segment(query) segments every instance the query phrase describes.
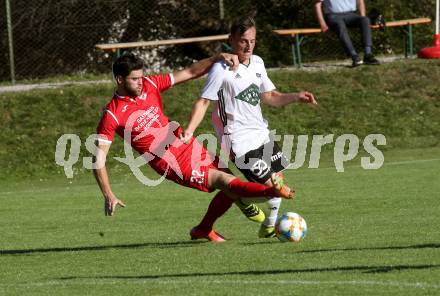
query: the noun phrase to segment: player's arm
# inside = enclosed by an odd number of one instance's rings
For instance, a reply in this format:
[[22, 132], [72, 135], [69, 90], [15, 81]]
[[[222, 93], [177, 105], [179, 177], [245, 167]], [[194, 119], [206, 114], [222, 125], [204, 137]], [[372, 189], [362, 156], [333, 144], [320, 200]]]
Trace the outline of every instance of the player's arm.
[[175, 84], [181, 83], [189, 80], [197, 78], [207, 73], [211, 66], [218, 61], [223, 60], [229, 66], [231, 70], [235, 70], [239, 65], [238, 56], [233, 54], [223, 53], [202, 60], [193, 64], [187, 68], [177, 71], [173, 71], [174, 81]]
[[115, 213], [116, 206], [120, 206], [125, 207], [125, 204], [115, 196], [111, 189], [107, 171], [105, 164], [107, 155], [111, 145], [103, 142], [97, 141], [96, 145], [97, 147], [95, 155], [93, 161], [94, 165], [93, 172], [99, 186], [104, 197], [104, 210], [106, 216], [111, 216]]
[[315, 14], [318, 22], [320, 26], [322, 32], [327, 32], [328, 30], [328, 26], [326, 22], [323, 14], [322, 5], [322, 0], [319, 0], [315, 2], [314, 7]]
[[182, 136], [182, 140], [184, 143], [188, 143], [192, 137], [194, 132], [195, 131], [202, 121], [210, 104], [210, 100], [204, 98], [200, 98], [194, 103], [187, 128], [184, 131]]
[[312, 93], [306, 91], [302, 91], [297, 93], [282, 93], [274, 90], [262, 93], [261, 96], [262, 102], [270, 106], [279, 107], [287, 105], [291, 103], [299, 102], [308, 104], [317, 105], [317, 101]]
[[366, 16], [366, 8], [364, 0], [357, 0], [358, 7], [359, 13], [362, 16]]

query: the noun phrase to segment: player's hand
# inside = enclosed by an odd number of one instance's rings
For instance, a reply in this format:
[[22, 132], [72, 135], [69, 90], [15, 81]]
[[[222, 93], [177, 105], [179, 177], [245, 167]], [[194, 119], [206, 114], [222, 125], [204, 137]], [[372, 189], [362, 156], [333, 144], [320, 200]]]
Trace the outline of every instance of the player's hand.
[[188, 144], [189, 144], [191, 140], [193, 137], [193, 133], [186, 130], [180, 135], [180, 139], [183, 143]]
[[105, 198], [104, 206], [105, 216], [113, 216], [115, 212], [117, 206], [125, 207], [126, 205], [120, 200], [115, 196], [112, 193], [112, 195]]
[[318, 104], [313, 94], [309, 92], [305, 91], [302, 91], [298, 93], [298, 95], [299, 101], [305, 103], [314, 105], [318, 105]]
[[324, 24], [320, 26], [321, 28], [321, 32], [325, 33], [326, 32], [329, 30], [329, 26], [328, 28], [327, 24]]
[[239, 64], [239, 60], [237, 55], [233, 54], [226, 53], [222, 53], [219, 55], [220, 59], [224, 60], [226, 64], [230, 67], [229, 70], [234, 71], [238, 69]]

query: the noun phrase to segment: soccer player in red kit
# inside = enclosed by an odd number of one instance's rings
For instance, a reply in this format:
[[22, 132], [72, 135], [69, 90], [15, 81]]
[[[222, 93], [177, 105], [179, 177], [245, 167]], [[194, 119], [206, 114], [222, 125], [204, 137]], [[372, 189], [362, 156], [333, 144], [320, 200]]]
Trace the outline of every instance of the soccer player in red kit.
[[182, 130], [176, 122], [171, 122], [163, 112], [161, 93], [176, 84], [199, 77], [207, 72], [216, 61], [223, 60], [234, 70], [238, 65], [237, 55], [222, 54], [202, 60], [185, 69], [167, 74], [144, 76], [144, 61], [132, 54], [124, 55], [118, 58], [113, 65], [113, 72], [117, 85], [116, 91], [112, 99], [108, 104], [99, 123], [97, 130], [98, 135], [94, 166], [94, 174], [105, 199], [105, 215], [113, 215], [117, 206], [125, 207], [124, 203], [112, 192], [105, 164], [106, 158], [115, 133], [122, 137], [135, 150], [142, 155], [155, 171], [166, 178], [181, 185], [207, 192], [211, 192], [217, 189], [221, 190], [212, 200], [204, 217], [198, 226], [194, 227], [190, 233], [192, 239], [206, 238], [212, 241], [221, 242], [226, 240], [213, 229], [214, 222], [227, 211], [238, 197], [268, 197], [281, 196], [285, 198], [293, 198], [293, 191], [282, 183], [282, 179], [274, 175], [274, 187], [270, 187], [260, 184], [242, 181], [234, 176], [218, 168], [218, 159], [212, 155], [194, 138], [186, 144], [180, 140]]

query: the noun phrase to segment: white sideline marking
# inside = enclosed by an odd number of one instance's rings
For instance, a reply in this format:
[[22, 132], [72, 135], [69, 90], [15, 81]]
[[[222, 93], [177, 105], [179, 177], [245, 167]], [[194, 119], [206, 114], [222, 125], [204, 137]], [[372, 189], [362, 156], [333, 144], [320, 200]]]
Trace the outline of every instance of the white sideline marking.
[[[233, 284], [240, 285], [247, 284], [251, 285], [262, 284], [293, 285], [308, 285], [312, 286], [327, 285], [358, 286], [377, 286], [400, 287], [422, 289], [430, 288], [435, 289], [440, 289], [440, 285], [420, 282], [410, 283], [406, 282], [388, 281], [331, 281], [299, 280], [267, 280], [263, 281], [229, 280], [203, 280], [204, 283], [224, 285], [225, 284]], [[53, 286], [60, 285], [64, 286], [69, 285], [97, 285], [120, 284], [123, 282], [133, 284], [162, 284], [166, 285], [171, 284], [175, 284], [179, 285], [184, 284], [188, 284], [201, 283], [200, 279], [176, 280], [144, 279], [130, 279], [110, 280], [106, 279], [84, 280], [78, 279], [80, 280], [62, 280], [42, 282], [28, 283], [4, 284], [0, 284], [0, 287], [15, 287], [19, 286], [26, 287], [32, 287]]]

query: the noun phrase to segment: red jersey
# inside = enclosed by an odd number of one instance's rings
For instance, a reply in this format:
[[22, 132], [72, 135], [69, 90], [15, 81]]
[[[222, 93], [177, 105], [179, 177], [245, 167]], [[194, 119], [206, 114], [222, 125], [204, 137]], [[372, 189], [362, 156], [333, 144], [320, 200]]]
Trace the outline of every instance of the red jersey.
[[[130, 141], [131, 146], [139, 153], [144, 155], [152, 168], [161, 175], [166, 173], [166, 177], [180, 184], [204, 191], [209, 191], [207, 184], [207, 177], [209, 168], [218, 166], [216, 157], [209, 154], [194, 138], [188, 146], [180, 141], [181, 129], [177, 123], [171, 122], [163, 112], [162, 99], [160, 93], [170, 88], [175, 82], [172, 74], [156, 75], [143, 77], [143, 87], [140, 95], [134, 99], [115, 94], [105, 109], [97, 129], [98, 141], [106, 143], [112, 143], [115, 132], [126, 141]], [[200, 162], [206, 161], [206, 165]]]
[[115, 132], [124, 139], [124, 129], [129, 129], [130, 133], [130, 138], [132, 147], [141, 154], [150, 150], [150, 146], [155, 138], [151, 135], [141, 136], [141, 133], [146, 131], [150, 128], [162, 128], [167, 126], [169, 122], [168, 118], [163, 112], [162, 99], [160, 93], [166, 90], [172, 86], [174, 82], [172, 74], [158, 75], [143, 77], [143, 88], [140, 95], [134, 99], [115, 94], [110, 102], [106, 107], [103, 115], [97, 129], [99, 136], [98, 140], [104, 142], [111, 143], [114, 137]]

